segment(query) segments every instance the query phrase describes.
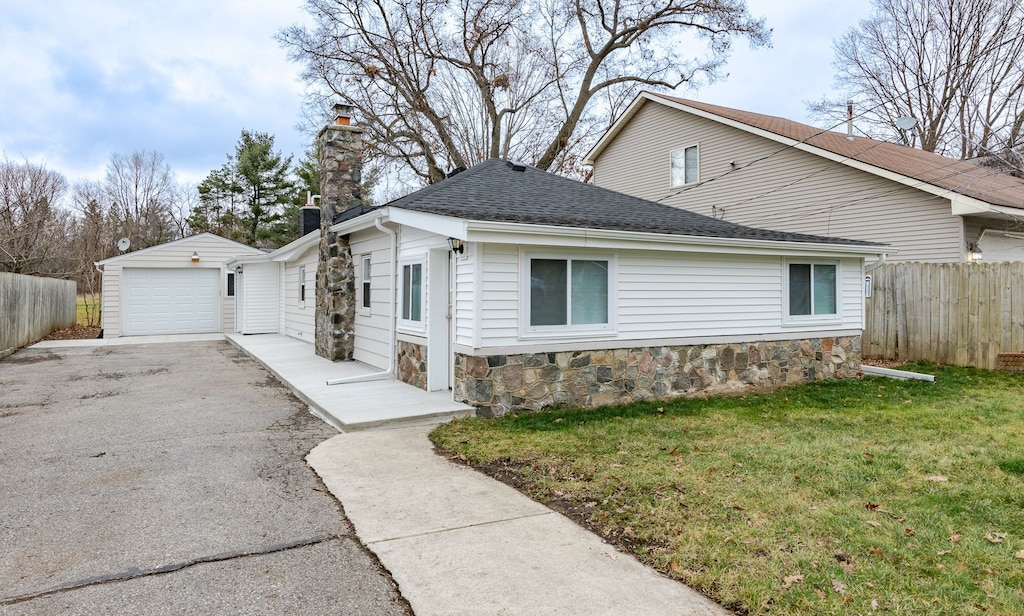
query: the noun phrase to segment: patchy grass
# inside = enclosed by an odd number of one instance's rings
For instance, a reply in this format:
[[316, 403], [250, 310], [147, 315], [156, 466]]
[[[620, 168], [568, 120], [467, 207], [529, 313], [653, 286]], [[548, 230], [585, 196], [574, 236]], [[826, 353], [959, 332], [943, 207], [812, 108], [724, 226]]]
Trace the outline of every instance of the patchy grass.
[[101, 307], [99, 293], [94, 294], [80, 294], [77, 299], [76, 306], [76, 325], [81, 326], [92, 327], [99, 326], [100, 321]]
[[1018, 375], [916, 364], [911, 369], [936, 374], [937, 383], [870, 378], [826, 381], [755, 395], [635, 404], [589, 410], [568, 409], [495, 419], [468, 419], [442, 425], [431, 435], [437, 445], [454, 456], [510, 482], [529, 495], [563, 511], [633, 553], [645, 563], [700, 590], [729, 608], [748, 614], [868, 614], [875, 609], [897, 614], [1022, 614], [1024, 586], [1024, 378]]

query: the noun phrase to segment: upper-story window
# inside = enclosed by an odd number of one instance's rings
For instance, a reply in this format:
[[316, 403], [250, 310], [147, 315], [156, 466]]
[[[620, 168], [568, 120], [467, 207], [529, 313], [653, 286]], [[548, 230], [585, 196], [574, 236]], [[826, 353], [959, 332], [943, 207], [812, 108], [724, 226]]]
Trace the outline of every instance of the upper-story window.
[[671, 183], [672, 187], [676, 187], [697, 182], [699, 181], [699, 149], [697, 145], [686, 147], [671, 151]]

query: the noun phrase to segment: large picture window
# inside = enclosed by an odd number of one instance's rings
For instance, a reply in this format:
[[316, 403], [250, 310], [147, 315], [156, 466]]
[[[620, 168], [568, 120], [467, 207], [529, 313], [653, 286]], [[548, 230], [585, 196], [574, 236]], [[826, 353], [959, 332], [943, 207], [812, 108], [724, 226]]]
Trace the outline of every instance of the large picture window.
[[423, 321], [423, 262], [403, 264], [402, 269], [402, 287], [401, 320], [409, 324], [422, 325]]
[[838, 312], [837, 274], [838, 268], [837, 264], [807, 263], [788, 263], [788, 286], [789, 292], [788, 313], [790, 317], [820, 317], [836, 316]]
[[672, 151], [670, 167], [671, 171], [671, 183], [672, 187], [681, 186], [699, 181], [699, 151], [698, 146], [694, 145]]
[[527, 258], [527, 266], [529, 273], [529, 300], [526, 324], [530, 331], [548, 331], [552, 329], [579, 330], [606, 330], [611, 326], [609, 297], [611, 260], [607, 258], [575, 257], [537, 257]]

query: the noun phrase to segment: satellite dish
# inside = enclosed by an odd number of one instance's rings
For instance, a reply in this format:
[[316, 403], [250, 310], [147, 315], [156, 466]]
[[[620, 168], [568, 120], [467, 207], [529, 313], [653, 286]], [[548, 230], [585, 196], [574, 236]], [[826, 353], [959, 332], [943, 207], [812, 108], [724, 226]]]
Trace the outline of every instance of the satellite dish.
[[904, 131], [912, 129], [916, 126], [917, 122], [916, 118], [910, 117], [901, 117], [896, 119], [895, 123], [897, 127]]
[[131, 243], [129, 238], [123, 237], [117, 241], [116, 246], [119, 251], [122, 252], [127, 251]]

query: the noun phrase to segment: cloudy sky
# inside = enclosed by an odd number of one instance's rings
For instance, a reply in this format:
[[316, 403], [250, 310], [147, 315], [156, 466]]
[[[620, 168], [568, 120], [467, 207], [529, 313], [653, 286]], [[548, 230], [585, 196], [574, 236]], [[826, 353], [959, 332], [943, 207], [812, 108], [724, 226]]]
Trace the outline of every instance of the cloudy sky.
[[[303, 84], [297, 79], [298, 68], [272, 38], [281, 27], [309, 22], [300, 0], [181, 0], [160, 3], [135, 0], [0, 0], [0, 152], [9, 159], [28, 159], [64, 173], [70, 179], [100, 179], [111, 152], [127, 153], [144, 149], [162, 152], [183, 181], [198, 181], [224, 161], [243, 128], [273, 134], [280, 150], [300, 156], [310, 140], [295, 128], [300, 119]], [[841, 3], [818, 0], [747, 0], [752, 15], [765, 16], [773, 32], [773, 48], [750, 51], [744, 42], [738, 45], [728, 66], [729, 79], [684, 97], [806, 121], [804, 102], [828, 94], [832, 86], [831, 41], [869, 14], [869, 0], [851, 0]]]

